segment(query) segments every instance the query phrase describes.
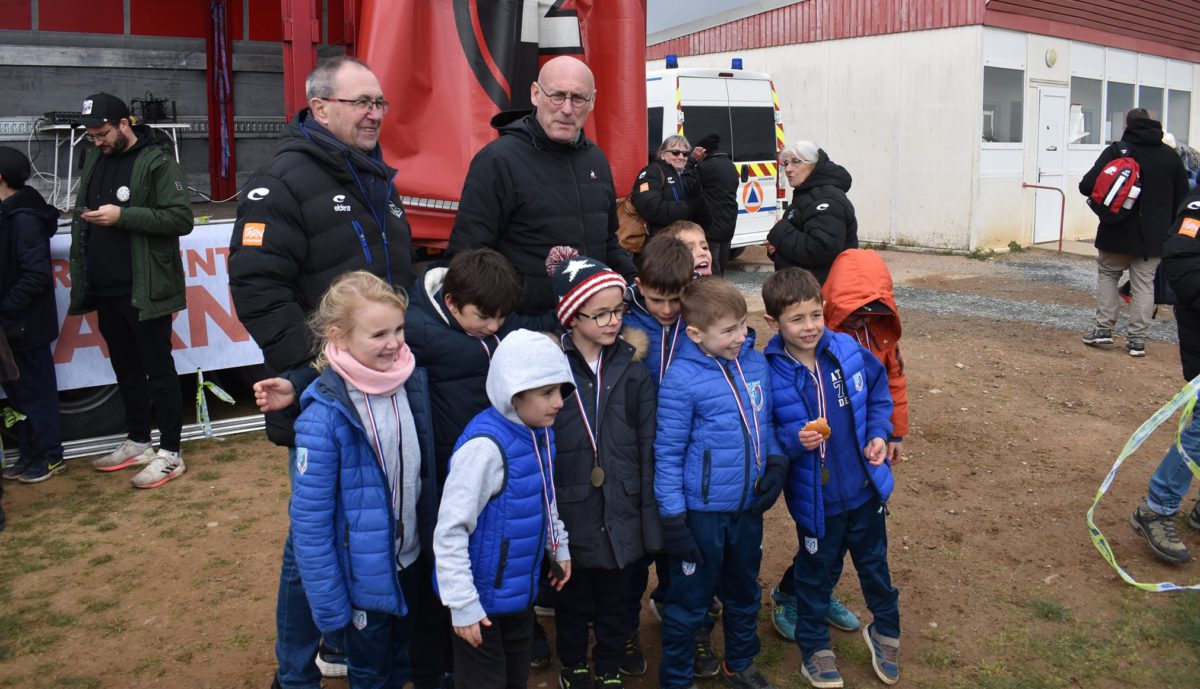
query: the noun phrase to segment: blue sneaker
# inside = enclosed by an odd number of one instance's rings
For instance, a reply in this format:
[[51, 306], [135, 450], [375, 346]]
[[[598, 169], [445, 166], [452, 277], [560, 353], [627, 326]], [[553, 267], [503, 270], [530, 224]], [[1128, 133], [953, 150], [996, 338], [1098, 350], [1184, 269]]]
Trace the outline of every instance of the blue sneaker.
[[861, 624], [859, 619], [839, 601], [836, 597], [831, 595], [830, 602], [827, 614], [827, 623], [836, 628], [845, 631], [852, 632], [857, 630]]
[[343, 652], [328, 645], [322, 639], [319, 646], [315, 662], [323, 678], [341, 678], [348, 676], [348, 667], [346, 658]]
[[872, 654], [872, 664], [876, 674], [885, 683], [891, 685], [897, 683], [900, 677], [898, 664], [899, 642], [898, 638], [886, 637], [875, 633], [873, 624], [864, 628], [863, 633], [865, 639]]
[[801, 674], [815, 689], [841, 689], [844, 685], [843, 679], [837, 668], [835, 654], [830, 650], [825, 649], [814, 652], [801, 666]]
[[29, 484], [43, 482], [64, 471], [66, 467], [64, 460], [60, 458], [55, 461], [43, 460], [30, 465], [17, 479], [20, 482]]
[[777, 586], [771, 591], [772, 607], [772, 619], [774, 628], [784, 638], [789, 641], [795, 641], [795, 629], [797, 618], [796, 597], [782, 593]]
[[3, 469], [2, 475], [4, 479], [11, 480], [17, 480], [29, 467], [32, 463], [31, 459], [21, 456], [11, 465]]

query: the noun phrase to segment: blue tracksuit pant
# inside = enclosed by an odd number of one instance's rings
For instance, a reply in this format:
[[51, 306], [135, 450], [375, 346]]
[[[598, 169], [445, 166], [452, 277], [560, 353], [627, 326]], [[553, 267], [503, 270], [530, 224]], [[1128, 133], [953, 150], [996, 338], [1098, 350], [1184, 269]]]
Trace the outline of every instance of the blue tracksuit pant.
[[760, 649], [757, 615], [761, 606], [761, 592], [757, 579], [761, 562], [763, 525], [762, 516], [748, 511], [738, 513], [687, 511], [686, 520], [703, 558], [692, 574], [684, 574], [682, 561], [670, 559], [670, 585], [666, 592], [661, 632], [663, 649], [660, 667], [660, 688], [665, 689], [681, 689], [692, 685], [696, 633], [704, 628], [707, 615], [719, 585], [724, 609], [723, 616], [725, 663], [729, 669], [736, 672], [750, 666]]
[[861, 506], [825, 519], [825, 536], [817, 542], [816, 551], [809, 553], [805, 539], [811, 535], [797, 529], [801, 547], [794, 560], [794, 581], [798, 615], [795, 636], [803, 658], [807, 659], [813, 652], [830, 648], [830, 638], [826, 618], [834, 581], [830, 575], [849, 552], [858, 574], [865, 601], [872, 614], [876, 632], [884, 636], [898, 638], [900, 631], [898, 604], [899, 592], [892, 586], [887, 559], [886, 515], [878, 498], [874, 497]]

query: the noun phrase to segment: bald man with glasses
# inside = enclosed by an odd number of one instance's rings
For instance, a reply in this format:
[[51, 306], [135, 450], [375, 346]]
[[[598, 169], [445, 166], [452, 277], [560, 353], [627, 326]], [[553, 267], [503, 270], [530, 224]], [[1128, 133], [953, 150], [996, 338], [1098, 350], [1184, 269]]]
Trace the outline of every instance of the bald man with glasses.
[[616, 196], [609, 162], [602, 151], [581, 131], [595, 106], [597, 92], [591, 70], [575, 57], [559, 56], [546, 63], [529, 90], [534, 111], [499, 127], [499, 138], [478, 151], [469, 168], [449, 246], [450, 254], [475, 247], [492, 247], [510, 260], [522, 278], [522, 300], [517, 312], [541, 315], [554, 307], [555, 301], [544, 263], [550, 248], [560, 245], [572, 246], [582, 255], [598, 259], [631, 280], [636, 273], [631, 259], [617, 241]]

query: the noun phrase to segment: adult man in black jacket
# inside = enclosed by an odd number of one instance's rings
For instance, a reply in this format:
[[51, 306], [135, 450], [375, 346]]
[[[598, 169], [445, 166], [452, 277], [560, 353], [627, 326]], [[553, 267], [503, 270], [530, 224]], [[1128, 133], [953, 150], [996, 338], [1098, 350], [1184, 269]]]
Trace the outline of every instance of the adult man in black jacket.
[[700, 224], [704, 227], [709, 246], [714, 259], [713, 274], [723, 275], [730, 259], [730, 245], [735, 233], [738, 210], [737, 193], [740, 181], [738, 170], [727, 154], [718, 150], [721, 140], [719, 135], [711, 134], [700, 139], [692, 150], [692, 164], [699, 177], [705, 201], [706, 213]]
[[1135, 108], [1126, 115], [1126, 128], [1120, 141], [1106, 148], [1079, 184], [1079, 190], [1085, 197], [1090, 195], [1099, 176], [1113, 159], [1129, 155], [1137, 161], [1140, 168], [1141, 191], [1132, 214], [1117, 222], [1099, 222], [1096, 239], [1098, 274], [1097, 292], [1098, 298], [1094, 329], [1082, 338], [1087, 345], [1111, 344], [1121, 302], [1117, 287], [1122, 271], [1129, 270], [1133, 301], [1126, 337], [1126, 350], [1134, 357], [1145, 356], [1144, 340], [1148, 330], [1154, 306], [1153, 290], [1154, 276], [1161, 257], [1168, 228], [1181, 201], [1188, 191], [1186, 172], [1177, 154], [1162, 142], [1163, 131], [1160, 123], [1149, 118], [1146, 109]]
[[[264, 392], [300, 393], [317, 375], [308, 365], [314, 356], [312, 335], [305, 321], [333, 279], [349, 270], [368, 270], [398, 288], [413, 282], [411, 232], [391, 183], [396, 172], [384, 164], [378, 144], [379, 129], [388, 107], [377, 78], [364, 62], [343, 56], [322, 60], [305, 81], [309, 107], [298, 113], [282, 134], [273, 159], [247, 186], [232, 236], [228, 270], [232, 296], [239, 318], [262, 349], [267, 373], [278, 376], [255, 386]], [[321, 676], [314, 664], [321, 632], [315, 627], [296, 564], [290, 532], [284, 547], [277, 612], [277, 658], [280, 666], [274, 684], [282, 689], [319, 689]], [[284, 411], [267, 413], [267, 436], [279, 445], [294, 446], [292, 423], [299, 411], [298, 403]], [[295, 467], [295, 450], [289, 450], [289, 467]]]
[[[1163, 247], [1162, 269], [1176, 294], [1175, 315], [1178, 331], [1180, 356], [1184, 378], [1189, 381], [1200, 374], [1200, 235], [1200, 190], [1193, 190], [1185, 199]], [[1167, 450], [1149, 484], [1146, 498], [1137, 508], [1129, 520], [1133, 529], [1145, 538], [1151, 550], [1162, 559], [1175, 565], [1190, 560], [1190, 553], [1178, 534], [1175, 517], [1192, 483], [1192, 472], [1173, 443]], [[1190, 457], [1200, 457], [1200, 412], [1180, 434], [1180, 444]], [[1193, 529], [1200, 529], [1200, 503], [1196, 503], [1185, 522]]]
[[593, 75], [586, 65], [573, 57], [561, 56], [548, 61], [530, 87], [534, 112], [508, 124], [505, 112], [492, 119], [501, 136], [480, 150], [470, 164], [449, 245], [449, 253], [476, 247], [492, 247], [511, 261], [522, 279], [522, 300], [518, 313], [537, 315], [552, 309], [555, 302], [544, 264], [550, 248], [563, 244], [602, 261], [631, 281], [636, 272], [629, 255], [618, 245], [615, 193], [610, 166], [603, 152], [581, 132], [594, 106], [596, 92]]
[[16, 463], [4, 471], [4, 478], [34, 483], [48, 479], [64, 470], [56, 376], [50, 344], [58, 335], [58, 323], [52, 279], [49, 240], [56, 232], [58, 214], [35, 189], [26, 185], [31, 166], [24, 154], [13, 148], [0, 146], [0, 326], [11, 350], [20, 378], [2, 382], [8, 403], [27, 417], [19, 424], [20, 456]]

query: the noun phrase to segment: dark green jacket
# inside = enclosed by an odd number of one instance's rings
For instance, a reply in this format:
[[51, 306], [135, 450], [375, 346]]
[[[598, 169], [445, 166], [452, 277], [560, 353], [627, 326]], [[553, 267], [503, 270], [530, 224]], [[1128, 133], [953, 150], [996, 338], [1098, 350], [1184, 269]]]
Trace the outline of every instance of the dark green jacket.
[[[130, 233], [133, 275], [131, 299], [141, 321], [156, 318], [187, 308], [183, 266], [180, 254], [179, 237], [189, 234], [194, 229], [184, 171], [163, 146], [149, 145], [135, 159], [130, 185], [131, 195], [129, 206], [122, 209], [117, 227]], [[81, 219], [91, 178], [101, 152], [92, 147], [86, 154], [73, 216], [70, 262], [71, 288], [69, 314], [78, 315], [95, 309], [87, 273], [87, 255], [90, 225]], [[135, 133], [139, 138], [152, 135], [147, 128], [135, 127]]]

